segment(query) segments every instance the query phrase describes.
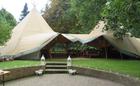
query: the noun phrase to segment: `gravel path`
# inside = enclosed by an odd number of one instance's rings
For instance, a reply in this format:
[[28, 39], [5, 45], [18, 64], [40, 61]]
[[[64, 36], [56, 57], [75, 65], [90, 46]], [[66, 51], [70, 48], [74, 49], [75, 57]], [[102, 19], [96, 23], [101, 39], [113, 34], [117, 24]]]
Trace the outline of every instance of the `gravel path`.
[[[42, 76], [36, 76], [24, 78], [12, 81], [6, 82], [5, 86], [125, 86], [123, 85], [122, 85], [118, 83], [113, 82], [106, 80], [96, 78], [84, 76], [78, 75], [72, 76], [74, 75], [64, 74], [46, 74]], [[1, 84], [0, 86], [2, 86]]]

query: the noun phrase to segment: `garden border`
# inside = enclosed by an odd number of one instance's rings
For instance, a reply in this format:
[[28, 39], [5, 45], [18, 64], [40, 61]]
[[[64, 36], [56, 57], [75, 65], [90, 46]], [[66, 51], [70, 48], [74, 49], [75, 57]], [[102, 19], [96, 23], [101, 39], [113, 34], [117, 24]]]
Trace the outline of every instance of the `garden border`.
[[77, 73], [81, 75], [84, 75], [94, 77], [108, 80], [122, 84], [126, 86], [140, 86], [140, 80], [132, 77], [126, 76], [128, 75], [123, 75], [118, 73], [114, 73], [110, 71], [110, 72], [105, 71], [101, 70], [99, 70], [91, 68], [86, 68], [73, 66], [72, 68], [77, 70]]

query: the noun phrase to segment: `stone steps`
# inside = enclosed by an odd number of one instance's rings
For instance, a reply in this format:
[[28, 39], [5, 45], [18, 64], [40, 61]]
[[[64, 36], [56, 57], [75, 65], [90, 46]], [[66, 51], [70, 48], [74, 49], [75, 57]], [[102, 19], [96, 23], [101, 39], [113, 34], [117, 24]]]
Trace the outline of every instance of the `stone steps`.
[[67, 65], [67, 63], [65, 62], [46, 62], [46, 65]]
[[48, 73], [68, 73], [67, 68], [67, 63], [65, 62], [47, 62], [45, 66], [45, 72]]
[[56, 73], [68, 73], [67, 69], [46, 69], [45, 72], [50, 74], [54, 73], [58, 74]]
[[67, 69], [67, 66], [65, 65], [46, 65], [46, 67], [44, 68], [49, 69]]

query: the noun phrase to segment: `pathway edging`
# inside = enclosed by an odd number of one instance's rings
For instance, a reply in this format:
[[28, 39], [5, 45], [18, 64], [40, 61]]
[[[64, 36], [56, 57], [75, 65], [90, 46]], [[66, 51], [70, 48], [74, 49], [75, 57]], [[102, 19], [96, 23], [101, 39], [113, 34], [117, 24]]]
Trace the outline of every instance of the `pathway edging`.
[[103, 71], [95, 69], [87, 68], [73, 66], [72, 68], [77, 70], [78, 73], [82, 75], [90, 76], [98, 78], [110, 80], [115, 82], [120, 83], [126, 86], [140, 86], [140, 80], [127, 76], [121, 74], [117, 74], [112, 72]]
[[[104, 79], [113, 81], [114, 82], [120, 83], [126, 86], [140, 86], [140, 80], [138, 79], [133, 78], [128, 76], [125, 76], [121, 74], [117, 74], [112, 72], [103, 71], [95, 69], [87, 68], [73, 66], [72, 68], [77, 70], [78, 74], [83, 75], [90, 76], [92, 77]], [[11, 72], [10, 74], [5, 76], [6, 81], [11, 80], [13, 80], [26, 77], [35, 75], [35, 72], [34, 71], [39, 69], [43, 66], [34, 66], [30, 67], [26, 67], [11, 69], [7, 69], [8, 71], [12, 71]]]

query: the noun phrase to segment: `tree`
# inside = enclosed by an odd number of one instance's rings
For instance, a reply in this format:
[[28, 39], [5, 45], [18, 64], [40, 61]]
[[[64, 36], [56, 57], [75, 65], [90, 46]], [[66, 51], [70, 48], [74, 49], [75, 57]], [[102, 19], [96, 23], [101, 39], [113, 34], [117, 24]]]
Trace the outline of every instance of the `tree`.
[[66, 24], [65, 25], [66, 21], [64, 20], [64, 16], [66, 11], [69, 7], [69, 0], [52, 0], [51, 6], [49, 9], [47, 5], [46, 8], [46, 9], [43, 15], [44, 18], [55, 31], [64, 33], [68, 33], [69, 31]]
[[102, 13], [102, 15], [105, 19], [105, 20], [107, 23], [107, 30], [112, 30], [114, 34], [115, 37], [120, 38], [124, 37], [125, 36], [130, 33], [131, 35], [136, 37], [140, 37], [140, 15], [139, 17], [140, 13], [140, 1], [138, 0], [109, 0], [106, 5]]
[[1, 15], [0, 17], [0, 45], [3, 45], [10, 37], [10, 29], [8, 29], [9, 27], [6, 23], [6, 22], [1, 21], [5, 19], [2, 19]]
[[16, 21], [13, 15], [7, 11], [3, 8], [0, 10], [0, 16], [3, 17], [3, 21], [7, 23], [11, 28], [12, 30], [15, 25], [16, 25]]
[[26, 2], [23, 9], [21, 12], [20, 18], [19, 19], [20, 21], [24, 19], [25, 16], [29, 13], [28, 8], [28, 4]]
[[3, 45], [10, 37], [10, 35], [11, 31], [16, 24], [16, 21], [12, 14], [11, 14], [8, 12], [3, 8], [0, 10], [0, 45]]
[[71, 8], [69, 10], [68, 15], [71, 16], [72, 22], [74, 22], [72, 26], [74, 27], [70, 29], [72, 29], [72, 34], [73, 32], [76, 33], [89, 33], [100, 19], [101, 19], [101, 15], [100, 14], [102, 10], [102, 9], [107, 1], [105, 0], [70, 0], [70, 4]]
[[44, 17], [49, 24], [54, 30], [55, 28], [55, 31], [67, 33], [89, 33], [91, 30], [101, 18], [101, 16], [100, 14], [106, 2], [106, 0], [52, 0], [51, 8], [44, 13]]

